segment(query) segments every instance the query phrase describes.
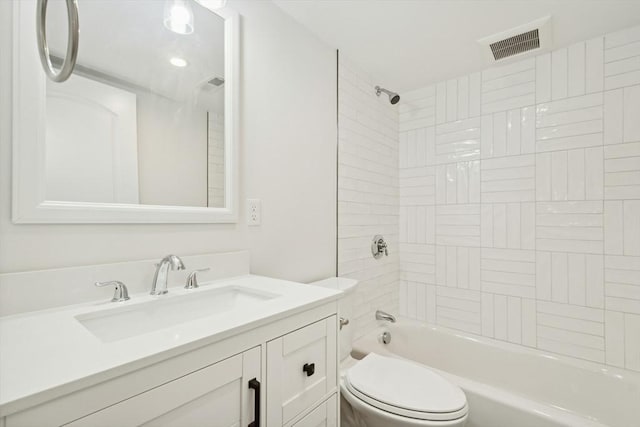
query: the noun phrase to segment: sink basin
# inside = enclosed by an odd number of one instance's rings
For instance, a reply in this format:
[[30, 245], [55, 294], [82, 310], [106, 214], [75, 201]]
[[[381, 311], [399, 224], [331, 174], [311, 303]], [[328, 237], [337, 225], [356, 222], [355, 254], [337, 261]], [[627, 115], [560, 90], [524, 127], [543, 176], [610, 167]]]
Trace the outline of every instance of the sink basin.
[[144, 303], [128, 305], [111, 309], [75, 316], [76, 320], [103, 342], [111, 342], [174, 326], [183, 323], [198, 319], [223, 313], [239, 308], [243, 309], [251, 307], [262, 301], [273, 299], [279, 295], [239, 286], [225, 286], [209, 290], [199, 290], [190, 294], [174, 296], [170, 294]]

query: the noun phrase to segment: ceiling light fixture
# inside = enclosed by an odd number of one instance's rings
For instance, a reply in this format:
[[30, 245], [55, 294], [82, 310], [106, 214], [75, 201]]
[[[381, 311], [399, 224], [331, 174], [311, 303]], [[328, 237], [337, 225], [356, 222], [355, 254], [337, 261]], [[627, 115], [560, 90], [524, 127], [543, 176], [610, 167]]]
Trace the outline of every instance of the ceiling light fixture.
[[189, 64], [188, 63], [185, 59], [177, 57], [173, 57], [169, 60], [172, 65], [173, 65], [180, 68], [185, 67]]
[[227, 0], [195, 0], [196, 2], [200, 4], [204, 7], [210, 10], [214, 10], [223, 8], [226, 6]]
[[187, 35], [193, 33], [194, 29], [194, 18], [193, 11], [187, 0], [166, 0], [164, 10], [164, 26], [171, 31], [178, 34]]

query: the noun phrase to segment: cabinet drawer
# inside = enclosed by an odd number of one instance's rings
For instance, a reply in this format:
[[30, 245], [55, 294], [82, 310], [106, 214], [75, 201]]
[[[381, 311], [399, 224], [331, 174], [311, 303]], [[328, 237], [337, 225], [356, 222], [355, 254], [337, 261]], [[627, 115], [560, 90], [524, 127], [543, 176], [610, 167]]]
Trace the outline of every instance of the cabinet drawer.
[[337, 336], [336, 317], [334, 316], [312, 324], [281, 337], [267, 343], [267, 417], [269, 426], [276, 426], [286, 424], [298, 415], [322, 401], [327, 395], [336, 389], [337, 381]]
[[337, 418], [338, 411], [337, 410], [337, 395], [335, 394], [328, 399], [299, 421], [292, 425], [292, 427], [335, 427], [338, 425]]

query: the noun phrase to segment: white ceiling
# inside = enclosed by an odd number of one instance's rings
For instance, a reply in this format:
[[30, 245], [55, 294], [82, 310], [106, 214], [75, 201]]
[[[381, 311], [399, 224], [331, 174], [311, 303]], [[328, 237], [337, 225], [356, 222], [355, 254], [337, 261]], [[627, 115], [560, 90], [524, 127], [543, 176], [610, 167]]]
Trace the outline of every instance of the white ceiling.
[[[79, 11], [80, 33], [78, 64], [88, 69], [175, 100], [188, 99], [201, 89], [214, 90], [206, 82], [215, 77], [224, 77], [224, 20], [218, 15], [189, 0], [194, 16], [194, 33], [187, 35], [176, 34], [166, 29], [163, 23], [165, 0], [138, 0], [134, 1], [88, 0], [78, 2]], [[58, 0], [50, 2], [47, 24], [47, 34], [51, 51], [55, 56], [63, 56], [67, 41], [67, 26], [66, 7], [63, 1]], [[180, 57], [188, 61], [188, 66], [183, 68], [174, 67], [168, 60], [173, 57]]]
[[396, 91], [405, 91], [486, 68], [477, 40], [484, 37], [524, 24], [547, 15], [552, 15], [553, 48], [561, 47], [615, 30], [640, 24], [640, 0], [395, 0], [273, 0], [286, 12], [363, 69], [380, 80], [380, 84]]

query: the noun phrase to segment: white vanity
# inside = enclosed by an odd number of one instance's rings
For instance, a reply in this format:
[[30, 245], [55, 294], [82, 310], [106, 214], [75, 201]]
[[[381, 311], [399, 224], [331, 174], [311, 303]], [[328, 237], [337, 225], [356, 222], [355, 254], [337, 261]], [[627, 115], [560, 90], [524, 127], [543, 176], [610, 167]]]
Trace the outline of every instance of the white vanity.
[[337, 291], [257, 276], [245, 275], [202, 284], [198, 289], [171, 288], [167, 295], [132, 294], [130, 301], [88, 303], [0, 318], [0, 427], [59, 426], [204, 426], [338, 426]]

